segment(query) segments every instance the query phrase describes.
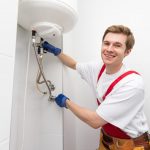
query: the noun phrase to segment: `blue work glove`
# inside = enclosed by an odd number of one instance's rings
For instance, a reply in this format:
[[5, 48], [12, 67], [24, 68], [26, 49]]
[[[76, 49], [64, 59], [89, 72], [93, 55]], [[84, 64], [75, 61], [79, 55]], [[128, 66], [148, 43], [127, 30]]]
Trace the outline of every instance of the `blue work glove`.
[[69, 98], [62, 94], [59, 94], [55, 99], [55, 100], [58, 106], [59, 105], [60, 107], [64, 107], [67, 108], [66, 104], [66, 100], [69, 99]]
[[49, 52], [54, 54], [56, 56], [60, 54], [61, 53], [61, 49], [54, 46], [50, 44], [46, 41], [45, 40], [42, 44], [43, 49]]

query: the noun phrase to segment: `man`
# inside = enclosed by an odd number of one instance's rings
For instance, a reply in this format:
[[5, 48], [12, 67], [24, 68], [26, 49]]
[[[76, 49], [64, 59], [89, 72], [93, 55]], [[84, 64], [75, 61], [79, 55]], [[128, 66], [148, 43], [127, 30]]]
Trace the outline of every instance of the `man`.
[[103, 64], [98, 63], [100, 62], [90, 63], [78, 63], [73, 59], [62, 52], [61, 49], [55, 47], [47, 42], [44, 42], [42, 45], [44, 49], [54, 54], [67, 66], [78, 71], [84, 80], [86, 80], [90, 86], [94, 89], [95, 94], [97, 97], [98, 108], [94, 111], [81, 107], [75, 103], [63, 94], [58, 95], [55, 100], [57, 104], [61, 107], [65, 107], [72, 111], [77, 117], [89, 125], [94, 128], [101, 128], [101, 133], [99, 149], [97, 150], [140, 150], [150, 150], [149, 140], [148, 133], [148, 125], [143, 111], [144, 99], [144, 87], [142, 78], [140, 74], [126, 67], [123, 63], [123, 59], [130, 54], [135, 42], [134, 37], [132, 33], [128, 27], [121, 25], [113, 25], [108, 27], [104, 33], [102, 40], [101, 53]]

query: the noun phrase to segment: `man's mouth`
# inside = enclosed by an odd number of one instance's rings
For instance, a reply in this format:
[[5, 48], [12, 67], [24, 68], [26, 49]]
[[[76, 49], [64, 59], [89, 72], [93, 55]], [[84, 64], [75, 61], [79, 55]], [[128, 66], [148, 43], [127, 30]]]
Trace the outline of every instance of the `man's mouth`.
[[103, 55], [107, 58], [114, 58], [115, 56], [116, 55], [109, 54], [105, 54]]

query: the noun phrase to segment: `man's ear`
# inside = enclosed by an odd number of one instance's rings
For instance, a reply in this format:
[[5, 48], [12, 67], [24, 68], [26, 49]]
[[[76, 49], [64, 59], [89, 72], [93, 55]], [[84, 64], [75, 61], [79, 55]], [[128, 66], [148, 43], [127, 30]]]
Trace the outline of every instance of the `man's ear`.
[[125, 56], [128, 56], [130, 54], [131, 50], [132, 49], [129, 49], [125, 51]]

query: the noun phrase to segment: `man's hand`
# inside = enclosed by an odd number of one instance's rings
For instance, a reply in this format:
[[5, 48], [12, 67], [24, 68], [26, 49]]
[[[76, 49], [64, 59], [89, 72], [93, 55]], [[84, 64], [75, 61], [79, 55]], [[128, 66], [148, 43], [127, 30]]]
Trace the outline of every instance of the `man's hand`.
[[54, 54], [56, 56], [60, 54], [61, 53], [61, 49], [54, 46], [50, 44], [46, 41], [45, 40], [42, 44], [43, 49], [49, 52]]
[[69, 98], [62, 94], [59, 94], [55, 99], [55, 100], [58, 106], [59, 105], [60, 107], [64, 107], [67, 108], [66, 104], [66, 100], [69, 99]]

